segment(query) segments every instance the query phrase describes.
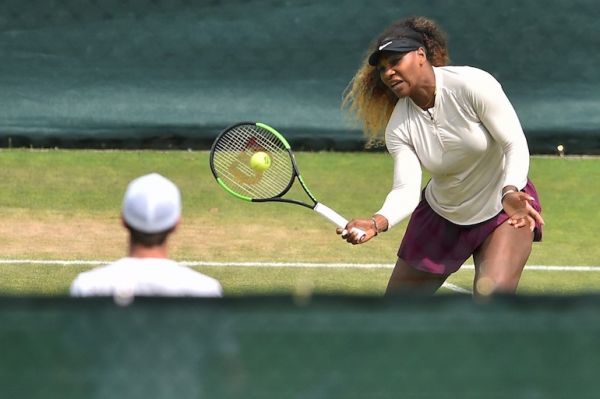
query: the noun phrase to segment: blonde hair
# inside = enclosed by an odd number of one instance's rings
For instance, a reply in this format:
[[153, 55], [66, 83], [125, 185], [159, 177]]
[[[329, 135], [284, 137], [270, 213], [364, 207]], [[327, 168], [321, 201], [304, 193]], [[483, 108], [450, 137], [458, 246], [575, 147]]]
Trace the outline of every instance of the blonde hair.
[[400, 38], [408, 29], [421, 33], [427, 58], [431, 65], [438, 66], [448, 65], [449, 59], [445, 34], [434, 21], [424, 17], [411, 17], [397, 22], [386, 28], [378, 38], [370, 45], [362, 64], [347, 87], [343, 97], [342, 108], [347, 109], [352, 116], [361, 124], [367, 140], [367, 146], [382, 142], [384, 129], [399, 98], [381, 81], [378, 69], [368, 64], [368, 57], [377, 47], [378, 42], [385, 38]]

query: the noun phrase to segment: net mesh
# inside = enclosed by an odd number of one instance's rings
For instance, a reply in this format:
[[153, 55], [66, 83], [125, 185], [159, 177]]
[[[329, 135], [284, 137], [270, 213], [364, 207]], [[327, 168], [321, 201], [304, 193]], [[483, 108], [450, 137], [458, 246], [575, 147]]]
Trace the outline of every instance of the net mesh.
[[0, 339], [3, 344], [0, 365], [1, 398], [51, 399], [112, 398], [143, 399], [203, 398], [218, 399], [394, 399], [401, 398], [424, 399], [532, 399], [597, 398], [600, 361], [600, 297], [502, 297], [475, 304], [469, 296], [374, 298], [349, 296], [305, 297], [238, 297], [217, 299], [136, 298], [128, 307], [116, 306], [111, 298], [83, 300], [38, 297], [0, 298]]
[[[232, 191], [253, 199], [267, 199], [282, 195], [289, 186], [294, 177], [294, 171], [291, 156], [284, 144], [277, 136], [268, 130], [253, 124], [242, 124], [234, 127], [220, 136], [214, 146], [212, 160], [213, 169], [217, 177]], [[265, 152], [270, 159], [270, 166], [264, 170], [252, 167], [251, 162], [252, 157], [259, 152]]]

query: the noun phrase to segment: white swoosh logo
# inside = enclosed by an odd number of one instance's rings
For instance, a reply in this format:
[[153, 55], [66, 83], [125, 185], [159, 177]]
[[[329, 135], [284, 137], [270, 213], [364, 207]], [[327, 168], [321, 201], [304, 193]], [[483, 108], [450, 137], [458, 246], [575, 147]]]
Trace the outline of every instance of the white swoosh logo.
[[380, 51], [391, 44], [393, 42], [391, 41], [390, 41], [386, 43], [381, 45], [380, 47], [379, 45], [379, 49], [378, 47], [379, 51]]

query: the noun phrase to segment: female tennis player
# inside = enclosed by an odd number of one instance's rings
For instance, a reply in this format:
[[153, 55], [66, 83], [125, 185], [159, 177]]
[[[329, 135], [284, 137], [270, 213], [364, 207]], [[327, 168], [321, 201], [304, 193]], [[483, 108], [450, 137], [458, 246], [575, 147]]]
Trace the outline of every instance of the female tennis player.
[[[384, 131], [386, 146], [394, 161], [393, 185], [382, 206], [371, 218], [351, 220], [346, 227], [347, 232], [356, 227], [367, 233], [362, 239], [354, 234], [342, 235], [351, 244], [361, 244], [391, 228], [410, 215], [410, 220], [398, 252], [398, 259], [387, 286], [386, 294], [410, 292], [430, 294], [435, 292], [471, 255], [475, 263], [474, 295], [515, 292], [523, 269], [532, 249], [532, 241], [541, 241], [543, 221], [540, 202], [535, 187], [528, 178], [529, 150], [520, 122], [501, 86], [489, 73], [476, 68], [464, 66], [449, 66], [445, 34], [434, 21], [423, 17], [413, 17], [396, 22], [384, 31], [369, 50], [368, 56], [354, 77], [344, 98], [344, 104], [362, 123], [367, 136], [371, 138]], [[425, 188], [421, 191], [422, 168], [432, 176]]]

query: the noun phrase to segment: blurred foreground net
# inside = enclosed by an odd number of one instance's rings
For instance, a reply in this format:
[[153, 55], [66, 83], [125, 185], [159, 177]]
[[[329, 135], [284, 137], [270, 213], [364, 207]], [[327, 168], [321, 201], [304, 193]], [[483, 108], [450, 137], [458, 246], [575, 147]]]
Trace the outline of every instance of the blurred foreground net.
[[428, 299], [406, 298], [396, 299], [319, 297], [297, 305], [291, 298], [255, 298], [215, 300], [172, 300], [138, 299], [128, 307], [118, 307], [112, 300], [6, 299], [0, 301], [0, 339], [2, 343], [0, 382], [3, 397], [26, 398], [181, 398], [186, 397], [229, 398], [514, 398], [591, 398], [597, 395], [597, 372], [600, 366], [600, 297], [550, 298], [498, 298], [486, 304], [475, 304], [470, 297], [442, 297]]

